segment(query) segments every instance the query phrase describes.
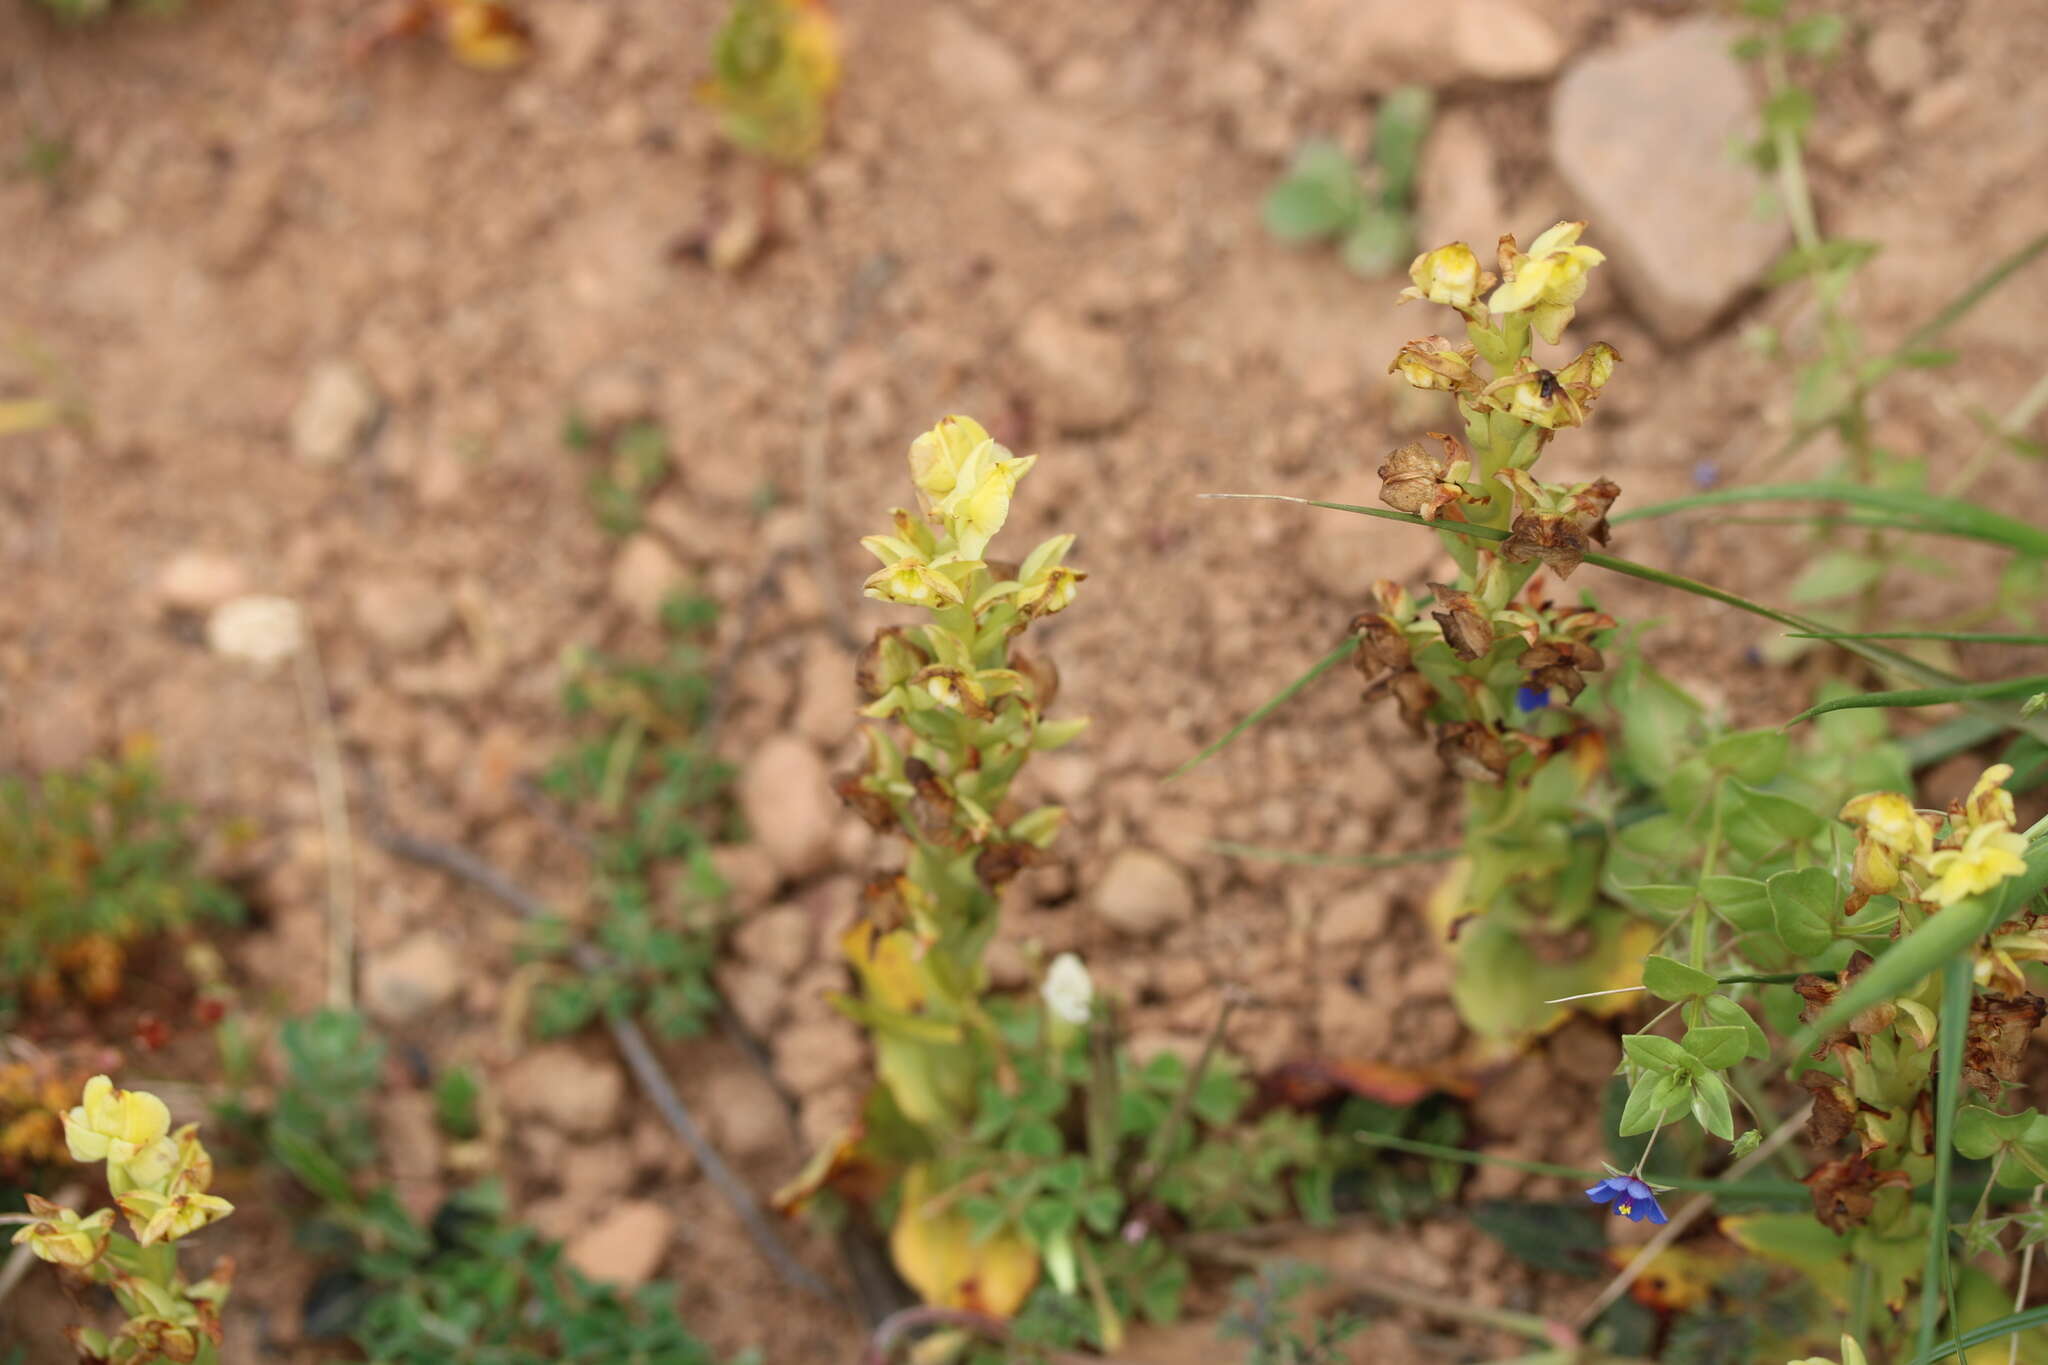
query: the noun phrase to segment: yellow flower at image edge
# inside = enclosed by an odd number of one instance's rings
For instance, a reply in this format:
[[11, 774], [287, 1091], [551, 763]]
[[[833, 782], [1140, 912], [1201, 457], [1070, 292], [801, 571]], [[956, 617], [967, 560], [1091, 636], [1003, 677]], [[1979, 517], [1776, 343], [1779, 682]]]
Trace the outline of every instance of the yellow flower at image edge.
[[169, 1130], [169, 1111], [161, 1099], [147, 1092], [118, 1090], [107, 1075], [96, 1075], [85, 1084], [81, 1104], [64, 1113], [63, 1120], [67, 1145], [74, 1160], [81, 1162], [107, 1161], [111, 1165], [124, 1165], [135, 1158], [141, 1150], [164, 1139]]
[[1909, 798], [1899, 793], [1877, 792], [1857, 796], [1844, 805], [1840, 813], [1840, 819], [1862, 826], [1874, 842], [1896, 854], [1925, 857], [1932, 849], [1932, 835], [1927, 823], [1918, 816]]
[[1927, 894], [1929, 899], [1943, 906], [1988, 891], [2007, 879], [2025, 872], [2026, 839], [1999, 823], [1981, 825], [1972, 830], [1960, 849], [1939, 850], [1924, 861], [1928, 871], [1939, 879]]

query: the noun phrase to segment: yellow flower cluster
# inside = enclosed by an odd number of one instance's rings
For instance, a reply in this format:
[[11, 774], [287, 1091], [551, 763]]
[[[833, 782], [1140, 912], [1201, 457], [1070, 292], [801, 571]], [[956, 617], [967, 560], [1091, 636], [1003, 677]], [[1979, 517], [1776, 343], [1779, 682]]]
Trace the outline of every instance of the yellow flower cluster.
[[[1476, 323], [1489, 315], [1527, 314], [1536, 333], [1555, 345], [1574, 314], [1576, 303], [1584, 295], [1590, 270], [1606, 259], [1601, 251], [1578, 243], [1586, 224], [1581, 221], [1560, 222], [1539, 236], [1526, 253], [1519, 250], [1512, 235], [1502, 237], [1497, 250], [1502, 282], [1495, 290], [1496, 276], [1482, 268], [1476, 253], [1464, 242], [1456, 242], [1419, 255], [1410, 266], [1411, 288], [1402, 291], [1401, 298], [1426, 300], [1455, 308]], [[1479, 297], [1492, 289], [1482, 309]]]
[[1985, 770], [1966, 800], [1952, 804], [1946, 815], [1947, 834], [1937, 842], [1936, 831], [1943, 817], [1916, 810], [1905, 795], [1887, 792], [1868, 793], [1855, 797], [1842, 808], [1841, 818], [1861, 828], [1853, 874], [1858, 892], [1889, 895], [1900, 887], [1909, 871], [1918, 873], [1919, 898], [1941, 907], [1984, 893], [2025, 871], [2026, 838], [2015, 831], [2016, 815], [2011, 795], [2002, 788], [2015, 769], [2000, 763]]

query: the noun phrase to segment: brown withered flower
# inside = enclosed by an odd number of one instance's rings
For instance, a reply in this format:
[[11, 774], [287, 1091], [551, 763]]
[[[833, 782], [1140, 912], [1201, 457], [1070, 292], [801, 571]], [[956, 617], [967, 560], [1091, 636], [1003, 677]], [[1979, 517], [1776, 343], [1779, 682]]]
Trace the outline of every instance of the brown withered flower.
[[1861, 1155], [1824, 1163], [1804, 1179], [1811, 1192], [1816, 1219], [1839, 1235], [1863, 1224], [1873, 1212], [1876, 1192], [1888, 1186], [1910, 1189], [1913, 1181], [1902, 1170], [1879, 1172]]
[[1427, 733], [1428, 712], [1437, 699], [1437, 691], [1419, 671], [1409, 669], [1380, 676], [1364, 690], [1363, 699], [1370, 703], [1390, 694], [1396, 700], [1402, 720], [1418, 739]]
[[1431, 613], [1453, 653], [1461, 660], [1472, 661], [1482, 658], [1491, 651], [1495, 636], [1491, 618], [1473, 597], [1446, 584], [1432, 583], [1431, 587], [1443, 609]]
[[1569, 699], [1576, 699], [1586, 686], [1583, 672], [1598, 671], [1604, 667], [1604, 661], [1597, 650], [1580, 642], [1570, 640], [1541, 641], [1526, 650], [1519, 660], [1533, 687], [1562, 689]]
[[1807, 1139], [1818, 1149], [1823, 1151], [1834, 1148], [1853, 1131], [1857, 1105], [1849, 1088], [1838, 1079], [1822, 1071], [1808, 1071], [1801, 1076], [1801, 1083], [1813, 1096], [1813, 1106], [1807, 1121]]
[[1621, 493], [1620, 487], [1608, 479], [1600, 479], [1572, 489], [1572, 502], [1566, 514], [1569, 520], [1593, 542], [1603, 546], [1609, 544], [1610, 532], [1607, 514]]
[[1466, 390], [1481, 387], [1472, 367], [1478, 349], [1471, 343], [1455, 343], [1442, 336], [1432, 335], [1407, 342], [1389, 365], [1388, 372], [1400, 374], [1411, 386], [1425, 390]]
[[1437, 753], [1450, 771], [1464, 781], [1497, 782], [1505, 776], [1509, 762], [1507, 747], [1501, 737], [1491, 726], [1479, 721], [1465, 721], [1446, 725], [1438, 732]]
[[910, 814], [919, 837], [926, 842], [948, 847], [962, 847], [966, 841], [955, 820], [957, 805], [954, 796], [934, 769], [922, 759], [913, 756], [905, 760], [905, 775], [913, 785]]
[[1042, 851], [1030, 843], [998, 841], [985, 845], [977, 854], [975, 861], [976, 874], [983, 884], [992, 889], [1000, 889], [1022, 871], [1042, 859]]
[[896, 817], [893, 805], [887, 796], [870, 788], [867, 784], [867, 774], [860, 772], [850, 772], [835, 778], [833, 788], [836, 794], [874, 830], [886, 832], [896, 827]]
[[1443, 509], [1463, 499], [1464, 493], [1460, 485], [1446, 480], [1451, 465], [1463, 459], [1463, 450], [1453, 438], [1443, 433], [1431, 432], [1430, 436], [1441, 442], [1445, 448], [1442, 458], [1432, 453], [1420, 442], [1411, 442], [1390, 452], [1376, 471], [1383, 482], [1379, 498], [1390, 507], [1433, 522]]
[[1996, 1102], [2006, 1086], [2018, 1083], [2020, 1067], [2030, 1036], [2048, 1014], [2048, 1000], [2029, 994], [2018, 997], [1980, 996], [1972, 1002], [1965, 1046], [1963, 1080], [1987, 1099]]
[[855, 680], [860, 692], [868, 698], [879, 698], [891, 688], [904, 682], [931, 662], [929, 654], [913, 642], [906, 627], [892, 626], [879, 629], [856, 658]]
[[1384, 614], [1362, 613], [1350, 622], [1348, 633], [1358, 638], [1353, 658], [1354, 665], [1369, 682], [1377, 679], [1382, 672], [1406, 670], [1412, 664], [1412, 652], [1406, 634], [1397, 622]]
[[1525, 510], [1517, 515], [1512, 522], [1508, 539], [1502, 543], [1500, 552], [1505, 559], [1517, 563], [1540, 561], [1552, 569], [1560, 579], [1568, 578], [1579, 566], [1590, 549], [1586, 534], [1566, 516]]

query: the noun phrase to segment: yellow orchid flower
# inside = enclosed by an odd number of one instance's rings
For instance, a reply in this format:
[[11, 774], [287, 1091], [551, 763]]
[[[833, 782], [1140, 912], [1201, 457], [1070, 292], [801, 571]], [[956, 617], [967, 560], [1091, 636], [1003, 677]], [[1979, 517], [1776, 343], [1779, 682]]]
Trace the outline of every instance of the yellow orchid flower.
[[2011, 827], [2017, 824], [2016, 808], [2012, 797], [2001, 785], [2013, 776], [2015, 768], [2011, 764], [2000, 763], [1987, 768], [1978, 780], [1963, 804], [1964, 821], [1971, 826], [1996, 823]]
[[135, 1190], [118, 1197], [116, 1202], [126, 1215], [139, 1243], [146, 1248], [160, 1241], [175, 1240], [229, 1215], [234, 1207], [226, 1199], [208, 1194], [192, 1193], [169, 1195], [147, 1190]]
[[881, 561], [884, 566], [864, 580], [863, 591], [866, 596], [899, 604], [935, 608], [964, 602], [964, 595], [959, 585], [939, 569], [949, 560], [944, 557], [936, 563], [927, 560], [914, 545], [900, 538], [891, 536], [866, 536], [860, 543]]
[[1870, 839], [1896, 855], [1924, 859], [1932, 853], [1932, 834], [1927, 822], [1918, 815], [1909, 799], [1900, 793], [1873, 792], [1854, 797], [1842, 807], [1838, 818], [1862, 827]]
[[1494, 283], [1494, 277], [1482, 269], [1476, 253], [1464, 242], [1454, 242], [1417, 256], [1410, 267], [1411, 287], [1400, 292], [1400, 300], [1420, 299], [1449, 306], [1469, 314], [1476, 306], [1478, 296]]
[[914, 484], [927, 500], [927, 508], [953, 491], [959, 471], [974, 451], [991, 440], [986, 430], [972, 418], [954, 415], [944, 418], [929, 431], [919, 436], [910, 446], [908, 460]]
[[1017, 484], [1037, 460], [1035, 455], [1016, 459], [1008, 450], [991, 440], [979, 444], [960, 467], [954, 488], [937, 505], [955, 544], [958, 555], [967, 560], [979, 559], [992, 539], [1004, 525]]
[[147, 1092], [117, 1090], [107, 1075], [95, 1075], [85, 1084], [81, 1104], [64, 1113], [63, 1120], [67, 1145], [74, 1160], [81, 1162], [106, 1161], [111, 1165], [125, 1165], [143, 1149], [163, 1139], [169, 1128], [169, 1110], [162, 1100]]
[[1529, 311], [1533, 329], [1548, 342], [1557, 343], [1575, 311], [1575, 304], [1584, 293], [1591, 268], [1605, 260], [1604, 253], [1577, 243], [1585, 222], [1560, 222], [1538, 237], [1526, 254], [1518, 251], [1511, 236], [1502, 238], [1500, 252], [1505, 280], [1487, 301], [1490, 312], [1503, 314]]
[[114, 1216], [113, 1209], [103, 1209], [83, 1218], [75, 1210], [54, 1204], [30, 1192], [26, 1197], [29, 1212], [39, 1220], [22, 1226], [13, 1236], [14, 1245], [27, 1244], [34, 1255], [47, 1262], [77, 1268], [92, 1264], [105, 1250]]
[[1939, 879], [1927, 894], [1929, 900], [1945, 906], [1962, 899], [1988, 891], [2006, 879], [2024, 873], [2027, 841], [2002, 823], [1988, 823], [1973, 828], [1960, 849], [1942, 849], [1921, 861], [1928, 871]]

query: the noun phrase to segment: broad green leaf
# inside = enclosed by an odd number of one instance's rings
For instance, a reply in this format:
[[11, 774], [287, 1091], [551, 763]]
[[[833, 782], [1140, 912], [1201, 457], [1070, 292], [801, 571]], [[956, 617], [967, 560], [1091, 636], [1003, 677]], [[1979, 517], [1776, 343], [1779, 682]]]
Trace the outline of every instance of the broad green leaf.
[[1751, 1014], [1736, 1001], [1725, 996], [1709, 996], [1705, 1002], [1706, 1015], [1717, 1025], [1737, 1027], [1743, 1031], [1746, 1039], [1745, 1056], [1751, 1059], [1762, 1060], [1770, 1056], [1770, 1044], [1763, 1030]]
[[1767, 883], [1777, 933], [1791, 951], [1803, 957], [1813, 957], [1824, 951], [1831, 942], [1840, 902], [1840, 890], [1832, 874], [1823, 868], [1806, 868], [1777, 873]]
[[1719, 990], [1720, 984], [1715, 977], [1665, 956], [1657, 955], [1646, 959], [1641, 980], [1644, 988], [1661, 1000], [1676, 1001], [1711, 995]]
[[1305, 143], [1298, 152], [1286, 177], [1269, 193], [1263, 209], [1267, 228], [1283, 241], [1303, 242], [1333, 235], [1346, 228], [1364, 205], [1358, 170], [1340, 146], [1322, 139]]
[[1768, 891], [1764, 882], [1753, 878], [1719, 874], [1702, 879], [1701, 891], [1710, 906], [1745, 932], [1770, 928], [1774, 923]]
[[1770, 781], [1782, 771], [1789, 751], [1789, 741], [1781, 730], [1760, 729], [1732, 733], [1721, 737], [1706, 747], [1705, 758], [1711, 766], [1750, 784], [1760, 784]]
[[1696, 1059], [1677, 1042], [1655, 1034], [1627, 1034], [1621, 1040], [1624, 1052], [1629, 1061], [1652, 1072], [1673, 1072], [1687, 1074], [1699, 1068]]
[[1727, 1141], [1734, 1141], [1735, 1134], [1726, 1085], [1718, 1074], [1711, 1073], [1694, 1078], [1691, 1089], [1691, 1110], [1696, 1119], [1706, 1131]]
[[1978, 1160], [1990, 1159], [2000, 1148], [2019, 1141], [2038, 1112], [2030, 1109], [2011, 1115], [2002, 1114], [1980, 1105], [1966, 1105], [1957, 1111], [1954, 1143], [1956, 1150], [1965, 1157]]
[[1742, 1060], [1749, 1052], [1749, 1034], [1739, 1025], [1702, 1025], [1687, 1030], [1681, 1045], [1703, 1065], [1714, 1071], [1724, 1070]]
[[1617, 1131], [1623, 1137], [1649, 1132], [1683, 1113], [1690, 1104], [1691, 1091], [1685, 1080], [1671, 1074], [1645, 1073], [1631, 1091]]
[[1724, 794], [1723, 832], [1731, 847], [1753, 861], [1763, 861], [1785, 847], [1812, 837], [1824, 826], [1825, 818], [1801, 803], [1781, 795], [1756, 789], [1738, 780], [1730, 779]]

